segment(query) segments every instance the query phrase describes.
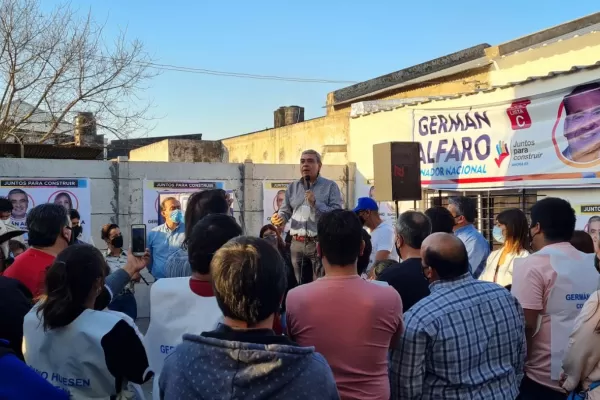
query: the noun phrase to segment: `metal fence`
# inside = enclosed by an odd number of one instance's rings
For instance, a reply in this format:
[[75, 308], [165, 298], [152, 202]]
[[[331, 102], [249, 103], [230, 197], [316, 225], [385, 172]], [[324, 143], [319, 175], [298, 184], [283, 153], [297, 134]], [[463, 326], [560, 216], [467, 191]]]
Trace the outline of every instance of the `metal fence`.
[[465, 192], [457, 191], [438, 191], [430, 190], [426, 193], [428, 207], [439, 206], [448, 206], [448, 197], [461, 196], [466, 196], [474, 199], [477, 204], [477, 217], [474, 224], [490, 243], [492, 249], [496, 249], [502, 246], [498, 243], [495, 243], [492, 236], [492, 231], [495, 224], [495, 219], [498, 214], [506, 209], [517, 208], [523, 210], [530, 222], [530, 209], [538, 199], [538, 193], [534, 190], [524, 190], [512, 190]]

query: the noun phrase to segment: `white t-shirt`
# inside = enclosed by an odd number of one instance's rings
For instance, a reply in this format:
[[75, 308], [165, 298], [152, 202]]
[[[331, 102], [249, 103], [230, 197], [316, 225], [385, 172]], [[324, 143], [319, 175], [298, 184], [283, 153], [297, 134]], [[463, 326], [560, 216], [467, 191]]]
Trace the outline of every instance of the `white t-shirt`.
[[383, 221], [380, 225], [375, 228], [371, 233], [372, 250], [367, 271], [371, 269], [375, 262], [377, 251], [390, 251], [388, 259], [396, 261], [400, 260], [395, 247], [395, 235], [393, 225], [388, 221]]

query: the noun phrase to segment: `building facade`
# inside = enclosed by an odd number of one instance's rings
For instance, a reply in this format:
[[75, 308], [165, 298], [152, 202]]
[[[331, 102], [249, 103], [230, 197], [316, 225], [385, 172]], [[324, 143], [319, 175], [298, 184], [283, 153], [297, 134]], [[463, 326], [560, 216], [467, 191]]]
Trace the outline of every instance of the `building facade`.
[[[490, 238], [495, 216], [504, 209], [514, 207], [527, 211], [536, 200], [548, 195], [568, 199], [578, 214], [578, 229], [587, 229], [589, 218], [600, 214], [597, 199], [600, 195], [600, 101], [600, 13], [519, 39], [520, 44], [511, 42], [486, 49], [486, 56], [492, 64], [487, 88], [472, 92], [458, 93], [453, 96], [405, 99], [401, 104], [391, 101], [373, 101], [353, 104], [348, 143], [348, 158], [356, 164], [356, 198], [366, 194], [377, 183], [373, 173], [373, 154], [365, 150], [374, 144], [391, 141], [420, 142], [421, 176], [424, 193], [419, 208], [446, 204], [449, 195], [466, 194], [476, 198], [479, 206], [478, 226]], [[400, 203], [400, 210], [413, 208], [413, 202]], [[531, 47], [521, 48], [522, 43], [529, 43]]]

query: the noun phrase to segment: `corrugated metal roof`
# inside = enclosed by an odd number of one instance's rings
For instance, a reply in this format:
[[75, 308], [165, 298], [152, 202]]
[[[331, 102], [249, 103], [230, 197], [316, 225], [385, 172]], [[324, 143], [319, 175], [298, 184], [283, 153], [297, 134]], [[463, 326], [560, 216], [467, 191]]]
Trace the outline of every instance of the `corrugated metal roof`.
[[[24, 144], [24, 154], [25, 158], [58, 159], [68, 159], [89, 160], [102, 159], [104, 151], [103, 147], [65, 146], [60, 146], [41, 144]], [[20, 158], [20, 145], [16, 143], [0, 143], [0, 157], [16, 158]]]
[[[19, 125], [18, 130], [25, 133], [29, 132], [36, 133], [44, 133], [48, 131], [53, 124], [53, 114], [39, 108], [37, 110], [33, 105], [21, 100], [16, 100], [11, 103], [10, 110], [10, 114], [9, 118], [16, 121], [23, 119], [27, 114], [31, 113], [31, 116], [27, 120]], [[73, 137], [73, 124], [63, 120], [58, 125], [56, 129], [56, 133], [63, 134], [67, 134]], [[3, 108], [2, 112], [4, 112], [6, 108]]]
[[352, 116], [353, 118], [370, 114], [381, 111], [388, 111], [409, 106], [415, 106], [421, 104], [438, 101], [461, 98], [481, 93], [489, 93], [497, 90], [501, 90], [527, 84], [538, 81], [550, 79], [554, 78], [558, 76], [567, 75], [583, 71], [596, 69], [600, 68], [600, 61], [595, 62], [597, 63], [583, 66], [573, 66], [571, 69], [562, 71], [552, 71], [545, 75], [541, 76], [533, 76], [517, 82], [512, 82], [502, 85], [496, 85], [489, 88], [479, 90], [472, 92], [458, 93], [458, 94], [442, 96], [431, 96], [423, 100], [423, 97], [402, 99], [405, 101], [401, 104], [392, 104], [388, 107], [385, 107], [384, 101], [379, 101], [379, 103], [377, 111], [369, 112], [360, 115]]
[[470, 61], [448, 68], [438, 71], [413, 79], [375, 91], [333, 104], [335, 106], [356, 102], [358, 100], [375, 96], [379, 94], [399, 89], [405, 87], [442, 78], [477, 68], [483, 67], [492, 64], [485, 56], [477, 59]]
[[551, 44], [581, 36], [583, 36], [592, 33], [600, 32], [600, 23], [598, 23], [578, 30], [574, 31], [568, 33], [539, 43], [532, 46], [509, 53], [502, 56], [502, 58], [540, 48]]

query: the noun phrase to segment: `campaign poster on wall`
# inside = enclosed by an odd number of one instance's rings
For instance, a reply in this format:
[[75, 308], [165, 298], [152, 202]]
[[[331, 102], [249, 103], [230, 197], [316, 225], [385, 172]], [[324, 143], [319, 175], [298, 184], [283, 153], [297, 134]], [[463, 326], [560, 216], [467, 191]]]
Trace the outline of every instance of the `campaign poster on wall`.
[[221, 181], [176, 180], [144, 180], [143, 193], [143, 221], [148, 231], [165, 222], [160, 211], [160, 205], [162, 201], [169, 197], [173, 197], [180, 201], [182, 207], [182, 211], [185, 213], [189, 199], [193, 193], [200, 191], [215, 189], [224, 189], [233, 201], [230, 212], [239, 222], [239, 205], [233, 190], [226, 189], [225, 182]]
[[67, 210], [75, 209], [79, 212], [83, 237], [91, 237], [91, 201], [89, 179], [85, 178], [1, 178], [0, 183], [0, 197], [6, 197], [11, 201], [13, 208], [10, 219], [10, 223], [23, 230], [27, 230], [26, 219], [30, 210], [39, 204], [52, 203], [64, 206]]
[[271, 224], [271, 218], [273, 214], [279, 211], [284, 201], [287, 188], [292, 181], [279, 181], [275, 182], [267, 181], [263, 182], [263, 220], [264, 224]]
[[563, 187], [586, 186], [600, 183], [600, 80], [549, 94], [516, 100], [505, 104], [457, 109], [414, 109], [413, 114], [413, 140], [420, 144], [421, 176], [423, 186], [435, 189], [455, 189], [509, 187]]
[[[292, 180], [287, 181], [263, 181], [263, 225], [271, 224], [271, 218], [273, 214], [279, 211], [284, 201], [287, 188], [292, 181]], [[284, 232], [289, 231], [290, 222], [289, 221], [284, 230]]]
[[[395, 223], [396, 218], [396, 214], [394, 202], [377, 202], [379, 209], [379, 213], [382, 220], [386, 221], [390, 221]], [[375, 200], [375, 192], [376, 188], [374, 185], [374, 180], [371, 179], [366, 181], [366, 186], [361, 186], [364, 188], [360, 194], [357, 198], [362, 197], [369, 197]]]
[[600, 202], [596, 203], [590, 202], [591, 203], [579, 204], [573, 206], [576, 212], [577, 218], [576, 225], [576, 229], [585, 231], [590, 234], [594, 242], [596, 249], [600, 249], [599, 245], [600, 227]]
[[375, 199], [375, 195], [376, 187], [373, 179], [357, 178], [355, 188], [355, 204], [357, 204], [359, 198], [364, 197], [369, 197], [375, 200], [378, 204], [380, 217], [385, 221], [389, 221], [395, 223], [396, 217], [396, 211], [394, 202], [378, 202]]

